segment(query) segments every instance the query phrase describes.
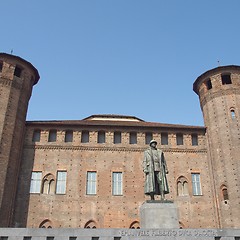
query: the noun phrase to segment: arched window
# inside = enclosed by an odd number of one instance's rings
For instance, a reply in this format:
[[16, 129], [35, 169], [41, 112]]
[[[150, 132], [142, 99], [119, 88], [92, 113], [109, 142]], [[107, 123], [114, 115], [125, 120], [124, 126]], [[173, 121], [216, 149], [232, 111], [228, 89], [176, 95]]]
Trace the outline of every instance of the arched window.
[[91, 220], [89, 221], [85, 224], [84, 228], [88, 228], [93, 229], [97, 228], [97, 225], [95, 221]]
[[221, 197], [225, 204], [227, 204], [229, 199], [228, 190], [226, 185], [222, 185], [221, 188]]
[[52, 223], [49, 219], [45, 219], [47, 220], [42, 221], [39, 226], [39, 228], [52, 228]]
[[186, 178], [183, 176], [182, 176], [178, 178], [177, 183], [177, 195], [180, 196], [188, 196], [189, 194], [188, 186], [188, 182]]
[[140, 225], [138, 221], [135, 221], [130, 224], [130, 229], [140, 229]]
[[236, 118], [235, 109], [232, 108], [230, 109], [232, 121], [233, 120]]
[[49, 173], [50, 174], [48, 174], [43, 178], [43, 182], [42, 187], [43, 185], [42, 192], [44, 194], [54, 194], [55, 184], [55, 180], [53, 175]]

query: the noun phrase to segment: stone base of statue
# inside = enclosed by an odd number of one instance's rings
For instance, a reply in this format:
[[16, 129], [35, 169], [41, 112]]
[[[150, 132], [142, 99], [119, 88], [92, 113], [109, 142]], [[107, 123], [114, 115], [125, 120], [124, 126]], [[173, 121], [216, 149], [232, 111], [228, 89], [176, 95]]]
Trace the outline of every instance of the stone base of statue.
[[159, 228], [163, 229], [170, 228], [179, 228], [178, 211], [176, 206], [172, 201], [164, 200], [147, 200], [140, 208], [140, 224], [141, 228], [147, 228], [154, 229]]

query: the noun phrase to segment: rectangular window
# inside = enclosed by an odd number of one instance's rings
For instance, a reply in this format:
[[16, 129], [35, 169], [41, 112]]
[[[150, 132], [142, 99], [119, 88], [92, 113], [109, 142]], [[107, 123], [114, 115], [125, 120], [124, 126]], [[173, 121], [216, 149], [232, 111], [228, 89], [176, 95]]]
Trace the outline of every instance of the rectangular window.
[[177, 145], [183, 145], [183, 134], [179, 133], [177, 133], [176, 136], [176, 141]]
[[21, 77], [22, 69], [20, 67], [16, 66], [14, 72], [14, 76], [19, 77]]
[[33, 238], [30, 236], [24, 236], [23, 240], [31, 240]]
[[129, 143], [132, 144], [137, 144], [137, 133], [135, 132], [131, 132], [130, 135]]
[[232, 84], [231, 77], [231, 75], [229, 74], [225, 74], [221, 76], [222, 80], [222, 84], [224, 85], [228, 84]]
[[82, 143], [88, 143], [89, 141], [89, 131], [82, 131], [81, 140]]
[[95, 195], [96, 193], [97, 177], [97, 173], [92, 171], [88, 171], [90, 172], [87, 172], [87, 192], [86, 190], [87, 195]]
[[161, 145], [168, 145], [168, 133], [161, 133]]
[[152, 139], [153, 139], [153, 137], [152, 133], [145, 133], [145, 144], [149, 144]]
[[77, 240], [77, 237], [73, 237], [71, 236], [70, 235], [69, 240]]
[[41, 184], [42, 176], [42, 172], [37, 171], [33, 171], [32, 174], [31, 178], [30, 193], [40, 193], [41, 191]]
[[192, 141], [192, 146], [197, 146], [198, 144], [198, 135], [197, 134], [193, 134], [191, 135]]
[[120, 195], [124, 194], [122, 192], [122, 172], [113, 172], [112, 175], [112, 194], [115, 195]]
[[73, 140], [73, 131], [71, 130], [69, 130], [65, 132], [65, 142], [72, 142]]
[[206, 83], [206, 86], [208, 90], [212, 89], [212, 84], [210, 79], [208, 79]]
[[98, 133], [98, 143], [105, 143], [105, 132], [101, 131], [99, 132]]
[[55, 130], [51, 130], [49, 131], [48, 142], [56, 142], [57, 136], [57, 131]]
[[46, 240], [54, 240], [54, 237], [52, 236], [48, 236], [47, 235]]
[[114, 132], [114, 144], [120, 144], [121, 142], [121, 132]]
[[192, 176], [192, 185], [193, 195], [202, 195], [201, 186], [200, 178], [200, 174], [198, 173], [193, 173], [191, 174]]
[[67, 172], [65, 171], [58, 171], [57, 174], [56, 190], [56, 194], [65, 194], [66, 192], [66, 188]]
[[34, 130], [33, 135], [32, 141], [35, 142], [40, 142], [41, 132], [40, 130]]

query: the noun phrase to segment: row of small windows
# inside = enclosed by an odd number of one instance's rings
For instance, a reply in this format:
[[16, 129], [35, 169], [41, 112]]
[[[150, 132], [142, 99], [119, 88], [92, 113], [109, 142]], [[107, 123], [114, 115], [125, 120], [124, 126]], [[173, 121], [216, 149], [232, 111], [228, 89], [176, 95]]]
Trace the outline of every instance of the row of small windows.
[[[48, 142], [56, 142], [57, 140], [57, 130], [50, 130], [49, 133], [48, 138]], [[105, 143], [106, 141], [106, 133], [103, 131], [99, 131], [97, 137], [97, 143]], [[116, 144], [120, 144], [122, 141], [122, 133], [120, 132], [114, 132], [114, 136], [113, 143]], [[41, 134], [41, 130], [35, 130], [33, 134], [32, 142], [40, 142]], [[69, 130], [68, 130], [66, 131], [65, 132], [65, 137], [64, 141], [67, 142], [72, 142], [73, 140], [73, 131]], [[129, 139], [129, 144], [137, 144], [137, 133], [135, 132], [130, 132]], [[81, 140], [82, 143], [88, 143], [89, 141], [89, 131], [82, 131]], [[161, 145], [168, 145], [168, 133], [161, 133]], [[176, 144], [179, 145], [183, 145], [183, 134], [181, 133], [177, 133], [176, 136]], [[197, 146], [198, 144], [198, 135], [196, 134], [191, 134], [192, 146]], [[145, 133], [145, 144], [149, 144], [152, 139], [153, 139], [153, 134], [151, 133]]]
[[[30, 193], [55, 194], [53, 193], [60, 194], [65, 194], [66, 190], [67, 172], [65, 171], [58, 171], [57, 176], [56, 185], [55, 183], [55, 179], [52, 174], [48, 174], [42, 178], [42, 172], [38, 171], [33, 171], [32, 174], [31, 180]], [[112, 195], [119, 196], [123, 195], [123, 172], [112, 172]], [[86, 179], [86, 195], [97, 195], [97, 171], [88, 171]], [[185, 196], [189, 195], [188, 182], [185, 177], [180, 177], [177, 182], [177, 196]], [[200, 178], [200, 173], [192, 173], [192, 195], [202, 195], [201, 185]], [[225, 191], [226, 188], [223, 188], [223, 191]]]
[[[222, 85], [232, 84], [231, 75], [232, 74], [223, 74], [222, 73], [221, 78]], [[208, 90], [212, 89], [212, 84], [211, 79], [208, 79], [206, 82], [206, 86]]]
[[[65, 194], [66, 192], [67, 171], [59, 171], [57, 172], [57, 176], [56, 185], [55, 183], [55, 179], [53, 175], [52, 174], [48, 174], [42, 178], [42, 172], [40, 171], [33, 171], [32, 174], [31, 178], [30, 193], [54, 194]], [[96, 195], [97, 193], [97, 172], [93, 171], [88, 171], [87, 174], [86, 195]], [[123, 194], [122, 185], [122, 172], [113, 172], [112, 175], [112, 195], [121, 195]]]
[[[25, 236], [21, 239], [26, 240], [31, 240], [36, 238], [34, 236], [33, 238], [30, 236]], [[70, 237], [69, 235], [68, 240], [75, 240], [79, 239], [79, 237], [71, 236]], [[7, 240], [12, 238], [10, 237], [9, 239], [8, 236], [2, 236], [1, 235], [0, 240]], [[56, 238], [53, 236], [46, 236], [45, 240], [46, 239], [47, 240], [53, 240]], [[101, 238], [99, 237], [92, 237], [90, 238], [89, 236], [89, 240], [98, 240]], [[113, 237], [113, 240], [121, 240], [121, 237]], [[41, 240], [42, 239], [44, 239], [42, 236]], [[20, 239], [19, 237], [16, 239]], [[57, 236], [56, 239], [58, 239]], [[53, 227], [48, 227], [51, 228]], [[65, 239], [67, 239], [66, 237]]]
[[35, 193], [52, 194], [56, 193], [57, 194], [65, 194], [66, 192], [66, 188], [67, 172], [65, 171], [58, 171], [57, 174], [56, 185], [55, 183], [55, 179], [53, 175], [51, 174], [47, 174], [42, 180], [42, 172], [38, 171], [33, 171], [32, 174], [31, 178], [30, 193]]

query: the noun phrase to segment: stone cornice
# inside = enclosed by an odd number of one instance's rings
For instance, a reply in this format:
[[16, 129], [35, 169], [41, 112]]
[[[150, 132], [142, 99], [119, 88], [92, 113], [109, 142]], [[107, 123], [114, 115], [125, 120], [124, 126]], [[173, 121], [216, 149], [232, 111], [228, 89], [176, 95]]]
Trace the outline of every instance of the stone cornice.
[[[113, 147], [105, 146], [101, 147], [91, 146], [71, 146], [47, 145], [25, 145], [24, 148], [27, 149], [32, 149], [45, 150], [43, 149], [50, 150], [60, 150], [58, 149], [65, 150], [85, 151], [106, 151], [125, 152], [143, 152], [148, 148], [146, 147], [136, 147], [132, 148], [126, 147]], [[166, 149], [162, 148], [163, 152], [173, 152], [192, 153], [207, 153], [207, 149], [188, 149], [172, 148], [168, 148]]]

